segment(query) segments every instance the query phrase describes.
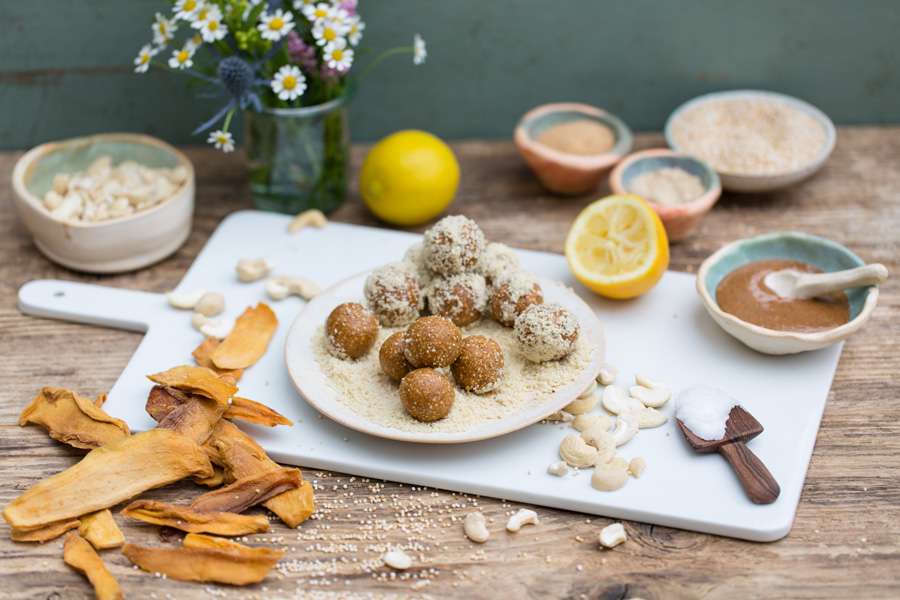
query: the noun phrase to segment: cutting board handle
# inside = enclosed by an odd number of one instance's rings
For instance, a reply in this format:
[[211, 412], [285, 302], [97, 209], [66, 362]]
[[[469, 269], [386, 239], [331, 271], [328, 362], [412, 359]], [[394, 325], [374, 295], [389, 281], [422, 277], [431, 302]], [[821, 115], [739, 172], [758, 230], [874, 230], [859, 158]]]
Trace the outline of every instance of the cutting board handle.
[[147, 317], [165, 301], [162, 295], [153, 293], [59, 280], [33, 280], [23, 285], [18, 291], [18, 306], [22, 313], [35, 316], [97, 325], [134, 331], [145, 332], [149, 326]]

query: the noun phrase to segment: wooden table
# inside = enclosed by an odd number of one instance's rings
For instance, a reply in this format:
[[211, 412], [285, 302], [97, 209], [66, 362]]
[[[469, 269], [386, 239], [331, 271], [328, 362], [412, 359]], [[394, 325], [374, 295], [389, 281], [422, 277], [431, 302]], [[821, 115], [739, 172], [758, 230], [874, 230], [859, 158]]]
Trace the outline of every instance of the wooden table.
[[[625, 523], [630, 541], [611, 551], [599, 551], [595, 537], [608, 520], [539, 507], [541, 525], [508, 535], [501, 527], [513, 505], [498, 501], [306, 470], [317, 486], [318, 516], [293, 532], [277, 524], [274, 534], [257, 537], [291, 549], [284, 568], [253, 589], [217, 588], [160, 579], [133, 569], [117, 550], [103, 554], [130, 598], [283, 597], [319, 597], [417, 595], [480, 597], [664, 598], [825, 597], [900, 597], [900, 256], [900, 128], [842, 128], [833, 158], [816, 178], [787, 192], [768, 195], [725, 195], [692, 239], [672, 247], [672, 269], [691, 271], [711, 252], [732, 239], [780, 229], [796, 229], [832, 238], [849, 246], [866, 260], [884, 262], [893, 273], [870, 324], [846, 344], [825, 413], [794, 527], [788, 538], [772, 544], [756, 544], [637, 523]], [[11, 210], [9, 175], [18, 153], [0, 154], [0, 490], [3, 505], [33, 483], [72, 464], [81, 454], [50, 440], [40, 428], [15, 426], [18, 413], [41, 384], [61, 385], [92, 395], [110, 388], [140, 340], [137, 334], [25, 317], [16, 310], [16, 289], [30, 279], [50, 276], [160, 292], [174, 287], [220, 220], [231, 211], [251, 205], [239, 155], [223, 155], [208, 149], [189, 149], [199, 174], [195, 229], [185, 246], [168, 260], [137, 273], [107, 277], [81, 276], [51, 264], [36, 250]], [[544, 194], [509, 143], [472, 141], [455, 144], [464, 176], [454, 211], [476, 218], [490, 238], [527, 248], [560, 252], [568, 226], [587, 199], [561, 199]], [[87, 584], [61, 561], [61, 539], [42, 545], [12, 544], [5, 525], [0, 540], [0, 595], [12, 598], [80, 598], [90, 594]], [[424, 565], [398, 576], [377, 565], [385, 546], [407, 543], [416, 541]], [[487, 544], [478, 547], [463, 538], [460, 519], [475, 504], [493, 521], [494, 534]], [[355, 192], [333, 219], [375, 225]], [[119, 522], [130, 542], [160, 544], [158, 528]], [[147, 494], [162, 499], [188, 498], [194, 486], [186, 483]], [[640, 135], [638, 147], [661, 146], [659, 135]], [[353, 152], [357, 168], [366, 148]]]

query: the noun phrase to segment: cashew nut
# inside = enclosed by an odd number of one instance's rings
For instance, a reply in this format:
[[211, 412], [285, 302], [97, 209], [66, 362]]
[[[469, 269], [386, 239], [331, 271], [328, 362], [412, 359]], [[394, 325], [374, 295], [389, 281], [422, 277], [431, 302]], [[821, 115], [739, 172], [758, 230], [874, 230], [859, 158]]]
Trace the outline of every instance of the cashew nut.
[[544, 419], [549, 422], [561, 422], [565, 423], [572, 422], [574, 418], [572, 414], [564, 411], [558, 411], [551, 414]]
[[598, 375], [596, 379], [598, 383], [607, 386], [613, 384], [616, 378], [617, 374], [617, 370], [610, 365], [604, 365], [600, 370]]
[[291, 295], [295, 295], [305, 300], [309, 300], [319, 294], [321, 290], [319, 286], [310, 280], [300, 277], [288, 277], [283, 276], [270, 278], [265, 285], [266, 291], [270, 298], [274, 300], [282, 300]]
[[[223, 339], [228, 336], [231, 330], [231, 326], [228, 321], [221, 319], [208, 319], [199, 329], [202, 334], [208, 337]], [[201, 313], [195, 313], [196, 316]]]
[[640, 478], [642, 474], [646, 468], [646, 460], [642, 457], [635, 457], [629, 462], [628, 466], [628, 470], [629, 474], [636, 478]]
[[196, 290], [187, 292], [171, 291], [166, 294], [167, 301], [172, 307], [186, 310], [193, 309], [206, 293], [203, 289]]
[[210, 319], [204, 315], [198, 312], [194, 312], [191, 317], [191, 324], [197, 331], [201, 331], [202, 327], [208, 323]]
[[620, 523], [614, 523], [602, 529], [598, 537], [598, 540], [601, 545], [607, 548], [612, 548], [626, 541], [627, 539], [627, 535], [623, 525]]
[[391, 549], [383, 555], [382, 559], [385, 565], [397, 570], [405, 570], [412, 566], [412, 560], [402, 549]]
[[569, 434], [562, 441], [559, 448], [559, 456], [569, 465], [576, 468], [584, 468], [592, 466], [596, 462], [598, 455], [598, 450], [589, 444], [578, 434]]
[[578, 398], [584, 398], [593, 395], [597, 388], [597, 382], [594, 380], [592, 380], [586, 389], [580, 394], [579, 394]]
[[563, 461], [557, 461], [549, 465], [547, 471], [550, 474], [559, 477], [567, 476], [570, 472], [568, 465]]
[[605, 463], [612, 459], [615, 453], [616, 447], [613, 435], [608, 429], [608, 425], [604, 424], [595, 426], [582, 432], [582, 439], [591, 446], [597, 449], [597, 456], [594, 462], [595, 465]]
[[268, 275], [273, 267], [264, 258], [250, 259], [244, 258], [239, 260], [236, 265], [236, 271], [239, 281], [247, 283], [257, 281]]
[[521, 509], [511, 516], [507, 522], [506, 527], [507, 531], [512, 532], [518, 532], [522, 526], [529, 524], [538, 526], [539, 522], [538, 514], [534, 511], [529, 509]]
[[617, 447], [623, 445], [632, 439], [638, 432], [640, 420], [639, 412], [636, 410], [629, 410], [621, 413], [617, 416], [615, 428], [612, 434], [614, 442]]
[[616, 455], [608, 461], [607, 465], [613, 467], [627, 471], [629, 463], [622, 456]]
[[636, 386], [632, 386], [629, 390], [629, 394], [634, 398], [641, 402], [645, 406], [653, 408], [657, 408], [662, 406], [671, 398], [671, 393], [666, 387], [656, 387], [650, 388], [640, 385]]
[[635, 410], [642, 406], [638, 400], [627, 397], [623, 389], [614, 385], [609, 385], [604, 389], [602, 401], [603, 407], [609, 412], [617, 415], [630, 410]]
[[666, 416], [655, 408], [643, 407], [638, 411], [639, 419], [639, 428], [654, 428], [665, 424], [668, 420]]
[[195, 312], [203, 315], [209, 317], [215, 316], [223, 312], [225, 307], [225, 299], [222, 293], [216, 292], [207, 292], [199, 300], [194, 307]]
[[478, 543], [482, 543], [486, 542], [490, 534], [487, 528], [484, 515], [480, 512], [473, 512], [466, 515], [463, 525], [465, 536], [472, 541]]
[[563, 410], [573, 415], [579, 415], [584, 414], [592, 410], [596, 406], [598, 399], [596, 394], [589, 394], [591, 395], [576, 398], [576, 399], [564, 407]]
[[591, 478], [591, 485], [596, 489], [602, 491], [614, 491], [623, 487], [627, 481], [628, 477], [627, 467], [624, 466], [617, 461], [614, 460], [607, 463], [596, 465]]
[[307, 227], [323, 228], [327, 223], [327, 218], [319, 209], [311, 209], [302, 212], [295, 216], [288, 226], [288, 232], [293, 234]]
[[610, 429], [612, 424], [612, 420], [608, 415], [602, 414], [582, 414], [574, 418], [572, 425], [576, 430], [582, 432], [595, 427], [601, 427], [604, 429]]

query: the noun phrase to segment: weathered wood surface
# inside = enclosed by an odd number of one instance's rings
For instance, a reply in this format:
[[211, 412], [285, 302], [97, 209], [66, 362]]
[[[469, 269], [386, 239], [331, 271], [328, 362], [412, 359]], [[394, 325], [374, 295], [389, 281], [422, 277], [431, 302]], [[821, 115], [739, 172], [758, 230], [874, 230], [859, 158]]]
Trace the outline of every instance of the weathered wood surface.
[[[788, 227], [826, 236], [848, 245], [866, 260], [884, 262], [895, 276], [884, 288], [871, 324], [845, 344], [792, 532], [784, 541], [757, 544], [628, 522], [629, 542], [611, 551], [599, 551], [595, 535], [609, 520], [539, 507], [542, 525], [511, 535], [502, 530], [506, 513], [516, 507], [498, 501], [311, 471], [304, 476], [317, 482], [318, 517], [292, 532], [276, 524], [274, 534], [257, 537], [290, 547], [288, 570], [249, 590], [173, 582], [133, 570], [117, 550], [103, 554], [131, 598], [280, 597], [320, 597], [418, 595], [494, 598], [502, 597], [643, 598], [844, 597], [897, 598], [900, 592], [900, 298], [900, 128], [841, 129], [835, 154], [822, 174], [798, 188], [774, 195], [725, 196], [691, 240], [672, 247], [672, 269], [693, 271], [710, 252], [731, 239]], [[18, 153], [0, 154], [0, 466], [0, 503], [5, 504], [32, 483], [73, 463], [79, 454], [50, 440], [41, 429], [15, 427], [16, 415], [40, 385], [62, 385], [93, 395], [111, 386], [140, 339], [136, 334], [21, 316], [15, 306], [15, 291], [30, 278], [59, 277], [157, 291], [173, 288], [223, 216], [250, 204], [239, 158], [197, 148], [189, 152], [199, 171], [198, 204], [194, 233], [176, 256], [138, 273], [102, 278], [78, 275], [52, 265], [37, 252], [10, 208], [9, 173]], [[491, 238], [527, 248], [560, 251], [568, 225], [587, 199], [559, 199], [542, 193], [509, 143], [472, 142], [455, 144], [463, 169], [463, 186], [453, 210], [476, 217]], [[85, 581], [62, 563], [61, 540], [42, 545], [11, 543], [5, 524], [0, 529], [0, 596], [11, 598], [82, 598], [90, 595]], [[386, 545], [409, 545], [412, 540], [424, 560], [406, 574], [393, 576], [383, 567], [374, 566]], [[492, 539], [481, 547], [462, 537], [460, 518], [476, 503], [492, 520]], [[127, 523], [119, 518], [129, 542], [161, 543], [158, 528]], [[354, 193], [334, 219], [375, 225]], [[152, 498], [185, 499], [196, 493], [188, 483], [147, 494]], [[660, 144], [658, 135], [639, 135], [639, 146]], [[357, 167], [365, 148], [357, 148], [354, 156]]]

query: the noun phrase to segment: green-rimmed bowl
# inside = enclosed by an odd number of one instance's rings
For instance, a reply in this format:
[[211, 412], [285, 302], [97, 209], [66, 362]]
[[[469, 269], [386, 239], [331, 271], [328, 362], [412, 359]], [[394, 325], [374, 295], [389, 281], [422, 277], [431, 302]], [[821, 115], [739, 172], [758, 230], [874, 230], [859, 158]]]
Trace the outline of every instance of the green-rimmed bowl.
[[878, 293], [877, 285], [846, 290], [850, 304], [850, 319], [847, 323], [826, 331], [806, 333], [774, 330], [749, 323], [721, 310], [716, 301], [716, 288], [724, 277], [733, 270], [753, 261], [775, 259], [802, 261], [813, 265], [825, 272], [839, 271], [865, 265], [856, 254], [836, 242], [800, 232], [776, 232], [734, 242], [720, 249], [702, 263], [696, 279], [697, 290], [709, 314], [725, 331], [753, 349], [766, 354], [791, 354], [823, 348], [843, 340], [861, 328], [869, 318], [877, 303]]

